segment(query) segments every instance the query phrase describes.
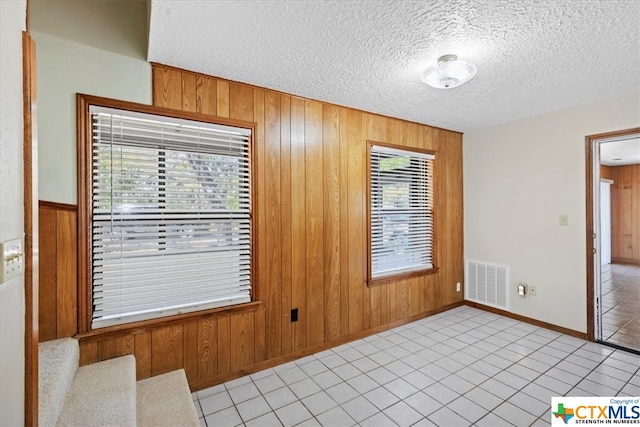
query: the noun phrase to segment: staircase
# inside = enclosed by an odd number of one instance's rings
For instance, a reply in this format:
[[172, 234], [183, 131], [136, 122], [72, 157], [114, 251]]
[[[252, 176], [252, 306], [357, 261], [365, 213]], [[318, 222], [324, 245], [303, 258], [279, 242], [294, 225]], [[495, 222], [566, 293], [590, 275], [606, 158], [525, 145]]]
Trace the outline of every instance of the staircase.
[[116, 358], [80, 367], [78, 341], [70, 338], [39, 343], [39, 425], [48, 426], [200, 426], [184, 371], [182, 369], [136, 382], [135, 358], [131, 355]]

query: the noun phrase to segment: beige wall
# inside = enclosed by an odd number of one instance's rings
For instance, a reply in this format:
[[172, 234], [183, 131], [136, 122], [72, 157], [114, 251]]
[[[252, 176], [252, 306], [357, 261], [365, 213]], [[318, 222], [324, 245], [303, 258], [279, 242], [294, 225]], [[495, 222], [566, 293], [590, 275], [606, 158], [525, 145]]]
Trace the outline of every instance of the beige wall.
[[[586, 333], [586, 261], [585, 154], [585, 136], [593, 134], [640, 126], [640, 94], [628, 96], [517, 121], [467, 133], [464, 137], [465, 258], [508, 264], [511, 266], [510, 300], [511, 310], [516, 313]], [[537, 286], [537, 296], [523, 298], [517, 297], [516, 286], [520, 281]], [[569, 216], [569, 226], [559, 226], [560, 214]]]
[[148, 25], [147, 0], [31, 0], [30, 5], [32, 30], [81, 43], [85, 45], [139, 59], [145, 60], [147, 55]]
[[[0, 242], [23, 237], [24, 228], [23, 221], [22, 104], [22, 32], [25, 27], [26, 1], [0, 1], [0, 49], [2, 56], [0, 63], [0, 139]], [[20, 275], [0, 284], [0, 426], [18, 426], [24, 424], [24, 329], [25, 323], [24, 276]]]
[[76, 108], [75, 93], [81, 93], [151, 104], [151, 67], [146, 61], [148, 17], [146, 0], [32, 0], [30, 6], [32, 31], [37, 47], [38, 121], [39, 153], [39, 191], [41, 200], [72, 204], [76, 204]]
[[34, 31], [33, 35], [37, 46], [38, 124], [39, 152], [39, 183], [40, 199], [61, 203], [76, 204], [76, 106], [75, 93], [81, 93], [151, 104], [151, 67], [145, 60], [119, 54], [78, 43], [74, 41]]

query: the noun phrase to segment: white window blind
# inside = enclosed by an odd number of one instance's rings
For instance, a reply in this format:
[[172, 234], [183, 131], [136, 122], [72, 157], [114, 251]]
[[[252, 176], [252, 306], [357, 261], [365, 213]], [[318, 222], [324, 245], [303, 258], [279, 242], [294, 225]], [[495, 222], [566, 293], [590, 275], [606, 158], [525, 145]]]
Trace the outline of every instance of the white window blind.
[[251, 130], [99, 107], [91, 105], [92, 133], [92, 286], [93, 308], [92, 327], [96, 328], [205, 309], [247, 302], [251, 301], [251, 178]]
[[420, 152], [382, 146], [370, 145], [370, 219], [371, 231], [370, 252], [371, 274], [372, 279], [408, 272], [432, 268], [433, 212], [433, 155]]

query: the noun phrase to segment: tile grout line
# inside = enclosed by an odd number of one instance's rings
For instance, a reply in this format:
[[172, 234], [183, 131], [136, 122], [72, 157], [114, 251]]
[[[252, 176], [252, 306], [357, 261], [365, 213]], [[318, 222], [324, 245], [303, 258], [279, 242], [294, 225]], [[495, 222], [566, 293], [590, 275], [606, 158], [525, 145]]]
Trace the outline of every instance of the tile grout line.
[[[620, 360], [611, 356], [618, 350], [614, 350], [598, 361], [589, 358], [585, 359], [597, 364], [584, 375], [576, 375], [557, 366], [572, 356], [585, 358], [576, 352], [580, 350], [595, 354], [600, 353], [590, 351], [586, 346], [591, 343], [585, 341], [580, 345], [574, 348], [563, 357], [549, 365], [548, 361], [543, 361], [531, 356], [536, 353], [553, 358], [553, 356], [542, 351], [546, 347], [554, 347], [551, 343], [558, 342], [565, 346], [570, 344], [561, 341], [565, 335], [550, 331], [555, 335], [552, 339], [548, 335], [537, 333], [546, 329], [527, 325], [523, 328], [519, 328], [521, 323], [512, 319], [505, 322], [503, 317], [482, 312], [478, 315], [467, 314], [471, 308], [464, 308], [453, 313], [449, 316], [442, 316], [438, 315], [415, 322], [415, 326], [420, 327], [422, 334], [417, 332], [409, 333], [414, 330], [406, 325], [386, 331], [349, 343], [291, 362], [292, 366], [281, 371], [271, 368], [269, 374], [255, 380], [250, 374], [247, 383], [237, 385], [252, 384], [259, 394], [251, 399], [261, 397], [271, 410], [245, 421], [238, 410], [238, 404], [231, 398], [232, 406], [244, 424], [272, 412], [280, 422], [284, 424], [271, 404], [264, 395], [286, 387], [296, 397], [296, 401], [288, 403], [282, 407], [298, 402], [307, 410], [311, 417], [301, 422], [306, 422], [312, 419], [319, 423], [318, 417], [337, 408], [344, 411], [343, 406], [361, 396], [376, 407], [376, 413], [355, 424], [361, 423], [382, 413], [384, 416], [386, 410], [418, 393], [424, 393], [428, 395], [424, 388], [419, 388], [407, 383], [417, 390], [403, 398], [390, 391], [386, 386], [392, 382], [399, 379], [403, 380], [410, 373], [419, 372], [435, 382], [431, 384], [438, 384], [452, 391], [457, 396], [451, 401], [446, 404], [442, 404], [436, 399], [440, 407], [426, 416], [416, 410], [420, 417], [419, 421], [427, 419], [435, 413], [445, 408], [452, 402], [479, 388], [485, 393], [489, 393], [501, 402], [490, 409], [482, 407], [487, 413], [473, 423], [469, 421], [470, 425], [478, 423], [490, 414], [503, 419], [493, 411], [519, 393], [523, 393], [546, 405], [546, 403], [522, 390], [532, 383], [550, 392], [557, 393], [534, 382], [556, 368], [579, 379], [575, 384], [569, 383], [562, 379], [556, 380], [571, 387], [567, 393], [579, 388], [577, 386], [602, 365], [630, 374], [614, 366], [608, 366], [604, 362], [610, 358]], [[369, 392], [360, 393], [357, 389], [358, 395], [340, 404], [326, 391], [332, 387], [343, 384], [353, 389], [349, 384], [349, 380], [361, 375], [365, 376], [377, 385], [373, 390], [382, 388], [386, 390], [399, 400], [381, 409], [363, 395]], [[499, 370], [495, 375], [491, 375], [478, 384], [470, 383], [474, 387], [461, 393], [442, 382], [454, 375], [458, 378], [466, 381], [463, 376], [455, 375], [462, 370], [468, 368], [485, 375], [472, 365], [492, 355], [510, 363], [503, 368], [487, 361], [483, 361]], [[442, 353], [435, 351], [440, 356], [430, 361], [420, 357], [418, 353], [430, 349], [421, 343], [416, 345], [421, 348], [411, 350], [402, 346], [415, 341], [415, 334], [427, 337], [431, 335], [423, 329], [443, 335], [437, 342], [451, 348], [450, 352]], [[514, 388], [515, 392], [504, 399], [480, 387], [492, 379], [510, 387], [512, 387], [494, 376], [506, 371], [527, 382], [522, 387]], [[302, 400], [321, 393], [325, 393], [332, 403], [331, 407], [315, 415]], [[401, 374], [388, 369], [388, 365], [398, 361], [404, 363], [402, 359], [409, 356], [414, 356], [422, 359], [427, 364], [417, 368], [412, 365], [406, 365], [412, 369], [408, 373]], [[291, 386], [307, 379], [320, 389], [300, 399]], [[263, 393], [258, 387], [256, 381], [274, 375], [285, 385]], [[393, 361], [382, 364], [371, 357], [376, 354], [384, 353], [389, 354], [388, 350], [395, 347], [400, 348], [408, 354], [400, 356], [392, 353]], [[339, 382], [325, 388], [318, 383], [315, 376], [329, 371], [340, 378]], [[281, 373], [294, 368], [299, 368], [304, 374], [304, 378], [289, 384], [281, 377]], [[387, 369], [395, 378], [382, 384], [369, 374], [379, 368]], [[506, 370], [517, 365], [535, 371], [538, 375], [529, 380], [516, 373]], [[433, 365], [434, 365], [448, 374], [438, 380], [421, 371], [424, 367]], [[484, 329], [482, 333], [487, 335], [471, 343], [459, 338], [480, 327]], [[505, 342], [500, 344], [488, 343], [496, 348], [489, 352], [482, 348], [475, 345], [493, 336]], [[346, 379], [336, 373], [334, 370], [343, 366], [349, 366], [359, 373]], [[545, 370], [541, 372], [536, 369], [532, 369], [518, 362], [530, 358], [536, 362], [545, 365]], [[324, 369], [319, 372], [310, 374], [301, 367], [314, 362], [320, 363]], [[320, 359], [336, 354], [344, 363], [337, 364], [332, 368]], [[366, 359], [378, 367], [366, 371], [356, 367], [355, 362]], [[470, 363], [463, 362], [449, 358], [453, 354], [461, 353], [477, 359]], [[452, 371], [435, 363], [443, 360], [451, 360], [461, 366]], [[471, 347], [488, 353], [481, 357], [464, 352], [464, 350]], [[358, 350], [359, 345], [371, 345], [378, 350], [367, 354]], [[506, 350], [518, 355], [518, 359], [514, 361], [499, 354], [501, 350]], [[636, 369], [619, 389], [618, 393], [630, 384], [640, 369]], [[355, 351], [359, 357], [351, 358], [345, 358], [339, 355], [348, 351]], [[205, 415], [202, 408], [200, 395], [196, 394], [195, 396], [201, 408], [202, 418], [207, 426], [206, 416], [214, 414]], [[391, 344], [391, 348], [386, 345], [382, 348], [377, 346], [372, 341], [384, 340]], [[526, 349], [526, 354], [507, 348], [516, 344]], [[450, 340], [460, 341], [464, 346], [459, 348], [446, 344]], [[520, 408], [525, 413], [534, 417], [533, 425], [545, 415], [538, 416]], [[388, 339], [397, 335], [403, 338], [397, 343]], [[525, 339], [533, 343], [534, 347], [517, 342]], [[230, 398], [230, 391], [225, 382], [223, 389]], [[509, 329], [514, 327], [520, 331], [515, 334], [511, 333]], [[443, 328], [456, 333], [452, 334], [442, 333]], [[505, 338], [503, 334], [508, 334], [513, 337]], [[306, 363], [297, 364], [302, 360], [306, 360]], [[461, 324], [465, 327], [452, 327]], [[210, 396], [203, 397], [202, 399], [218, 394], [214, 393]], [[535, 335], [538, 340], [530, 338]], [[488, 328], [494, 332], [486, 332]], [[317, 354], [325, 355], [317, 358]], [[450, 316], [455, 320], [449, 320]], [[497, 327], [496, 323], [502, 323]], [[565, 352], [565, 349], [557, 349]], [[361, 344], [356, 346], [355, 342]], [[220, 409], [214, 413], [224, 410]]]

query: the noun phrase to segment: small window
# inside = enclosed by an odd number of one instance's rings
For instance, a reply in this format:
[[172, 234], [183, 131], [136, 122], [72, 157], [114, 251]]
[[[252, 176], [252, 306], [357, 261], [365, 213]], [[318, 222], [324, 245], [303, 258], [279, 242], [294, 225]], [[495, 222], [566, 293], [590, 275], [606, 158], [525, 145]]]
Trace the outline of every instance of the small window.
[[433, 154], [397, 146], [369, 144], [369, 223], [370, 227], [369, 256], [369, 280], [373, 281], [399, 275], [412, 274], [433, 268], [433, 207], [434, 203], [433, 190]]
[[89, 109], [92, 135], [88, 168], [93, 173], [89, 185], [91, 233], [90, 259], [92, 310], [91, 328], [96, 328], [248, 302], [251, 296], [251, 129], [220, 125], [91, 105]]

